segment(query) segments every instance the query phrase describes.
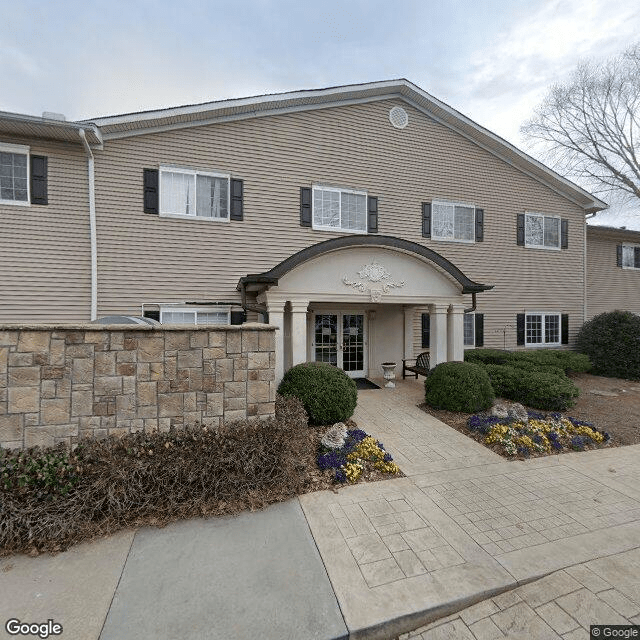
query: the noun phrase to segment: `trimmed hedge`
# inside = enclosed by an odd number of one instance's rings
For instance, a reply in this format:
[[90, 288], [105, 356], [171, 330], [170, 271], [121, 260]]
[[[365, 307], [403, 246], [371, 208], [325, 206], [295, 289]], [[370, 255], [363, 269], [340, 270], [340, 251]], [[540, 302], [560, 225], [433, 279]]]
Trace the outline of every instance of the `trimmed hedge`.
[[306, 427], [306, 415], [296, 400], [276, 398], [276, 414], [280, 417], [259, 421], [245, 420], [211, 429], [197, 425], [178, 430], [130, 433], [118, 438], [82, 440], [74, 451], [60, 447], [19, 451], [0, 450], [0, 556], [19, 552], [63, 550], [75, 543], [143, 524], [158, 525], [187, 518], [236, 513], [244, 509], [254, 510], [307, 492], [317, 481], [315, 471], [316, 433]]
[[302, 403], [309, 417], [309, 423], [317, 425], [326, 425], [347, 420], [353, 415], [357, 402], [357, 390], [355, 382], [342, 370], [327, 363], [317, 362], [310, 362], [297, 365], [288, 370], [279, 385], [278, 392], [281, 396], [293, 396], [298, 398]]
[[565, 373], [580, 373], [590, 371], [591, 363], [587, 354], [564, 350], [545, 349], [530, 351], [506, 351], [491, 349], [476, 349], [465, 351], [465, 361], [486, 365], [489, 364], [518, 366], [527, 370], [538, 369], [545, 370], [549, 367], [559, 368]]
[[578, 348], [589, 356], [594, 366], [594, 373], [605, 376], [622, 378], [634, 380], [640, 380], [640, 316], [630, 312], [618, 310], [598, 315], [584, 324], [580, 330], [576, 340]]
[[556, 367], [549, 367], [545, 370], [539, 369], [528, 369], [531, 363], [515, 361], [513, 365], [502, 365], [488, 364], [485, 368], [496, 395], [536, 409], [555, 411], [562, 411], [574, 405], [576, 399], [579, 395], [579, 390], [566, 376], [562, 370]]
[[482, 366], [466, 362], [446, 362], [438, 365], [430, 372], [425, 381], [425, 402], [433, 408], [459, 412], [473, 413], [484, 410], [490, 407], [494, 399], [494, 392], [488, 375]]

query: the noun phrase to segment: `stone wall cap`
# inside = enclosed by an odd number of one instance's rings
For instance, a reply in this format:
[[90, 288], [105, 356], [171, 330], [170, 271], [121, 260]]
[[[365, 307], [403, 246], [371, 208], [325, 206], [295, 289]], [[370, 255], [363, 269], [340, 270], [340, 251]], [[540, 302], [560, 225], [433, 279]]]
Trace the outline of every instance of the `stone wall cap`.
[[201, 325], [177, 324], [154, 326], [150, 325], [116, 324], [105, 325], [89, 323], [65, 324], [26, 324], [14, 323], [12, 324], [0, 324], [0, 331], [103, 331], [152, 332], [175, 331], [210, 331], [236, 332], [245, 330], [260, 331], [275, 331], [277, 326], [259, 323], [245, 323], [241, 325]]

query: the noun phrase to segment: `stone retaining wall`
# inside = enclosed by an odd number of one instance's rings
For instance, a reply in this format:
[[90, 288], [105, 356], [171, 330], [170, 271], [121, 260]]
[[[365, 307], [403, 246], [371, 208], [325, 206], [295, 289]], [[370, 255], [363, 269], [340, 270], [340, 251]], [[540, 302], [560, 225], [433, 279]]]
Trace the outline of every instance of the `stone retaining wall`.
[[210, 426], [248, 417], [267, 417], [274, 414], [275, 386], [275, 351], [274, 328], [260, 324], [216, 327], [166, 326], [161, 328], [145, 326], [104, 326], [87, 324], [71, 326], [36, 325], [32, 326], [0, 325], [0, 447], [14, 448], [75, 442], [86, 435], [99, 437], [144, 429], [168, 430], [171, 425], [181, 426], [198, 422]]

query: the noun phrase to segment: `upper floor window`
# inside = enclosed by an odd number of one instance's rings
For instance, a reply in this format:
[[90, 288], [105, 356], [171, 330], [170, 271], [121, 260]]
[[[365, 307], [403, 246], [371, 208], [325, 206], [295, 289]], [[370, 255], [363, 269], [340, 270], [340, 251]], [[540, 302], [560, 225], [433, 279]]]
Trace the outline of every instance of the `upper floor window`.
[[229, 186], [230, 176], [226, 175], [171, 167], [160, 167], [160, 215], [175, 215], [217, 220], [229, 221]]
[[622, 268], [633, 269], [640, 269], [640, 245], [621, 245], [621, 264]]
[[9, 144], [0, 144], [0, 204], [14, 204], [29, 205], [28, 173], [29, 146]]
[[476, 211], [473, 205], [458, 203], [439, 201], [433, 201], [431, 211], [431, 238], [438, 240], [444, 240], [466, 242], [475, 242], [475, 235]]
[[323, 230], [341, 230], [353, 233], [367, 233], [367, 196], [366, 192], [319, 186], [313, 186], [313, 228]]
[[163, 324], [192, 324], [196, 325], [211, 324], [230, 324], [230, 307], [222, 306], [207, 306], [199, 307], [175, 305], [164, 305], [160, 307], [160, 322]]
[[561, 218], [554, 216], [549, 216], [538, 213], [525, 213], [525, 246], [530, 247], [546, 248], [557, 249], [561, 249]]

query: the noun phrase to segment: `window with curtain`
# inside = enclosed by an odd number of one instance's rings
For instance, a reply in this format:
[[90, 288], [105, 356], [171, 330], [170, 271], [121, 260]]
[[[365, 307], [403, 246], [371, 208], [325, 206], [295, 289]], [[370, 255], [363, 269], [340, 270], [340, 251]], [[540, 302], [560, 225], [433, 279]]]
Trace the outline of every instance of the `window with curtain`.
[[324, 230], [343, 230], [357, 233], [367, 231], [367, 194], [363, 192], [351, 191], [325, 187], [313, 187], [313, 228]]
[[525, 214], [525, 246], [545, 248], [560, 249], [561, 235], [560, 225], [561, 221], [559, 217], [551, 216], [546, 216], [542, 214], [532, 213]]
[[29, 147], [20, 145], [0, 144], [0, 203], [5, 204], [29, 204], [28, 181], [28, 167]]
[[431, 215], [432, 221], [431, 238], [438, 240], [443, 240], [467, 242], [475, 242], [475, 207], [471, 205], [440, 201], [433, 201]]
[[176, 215], [221, 220], [229, 220], [229, 176], [201, 172], [176, 168], [160, 167], [160, 215]]

